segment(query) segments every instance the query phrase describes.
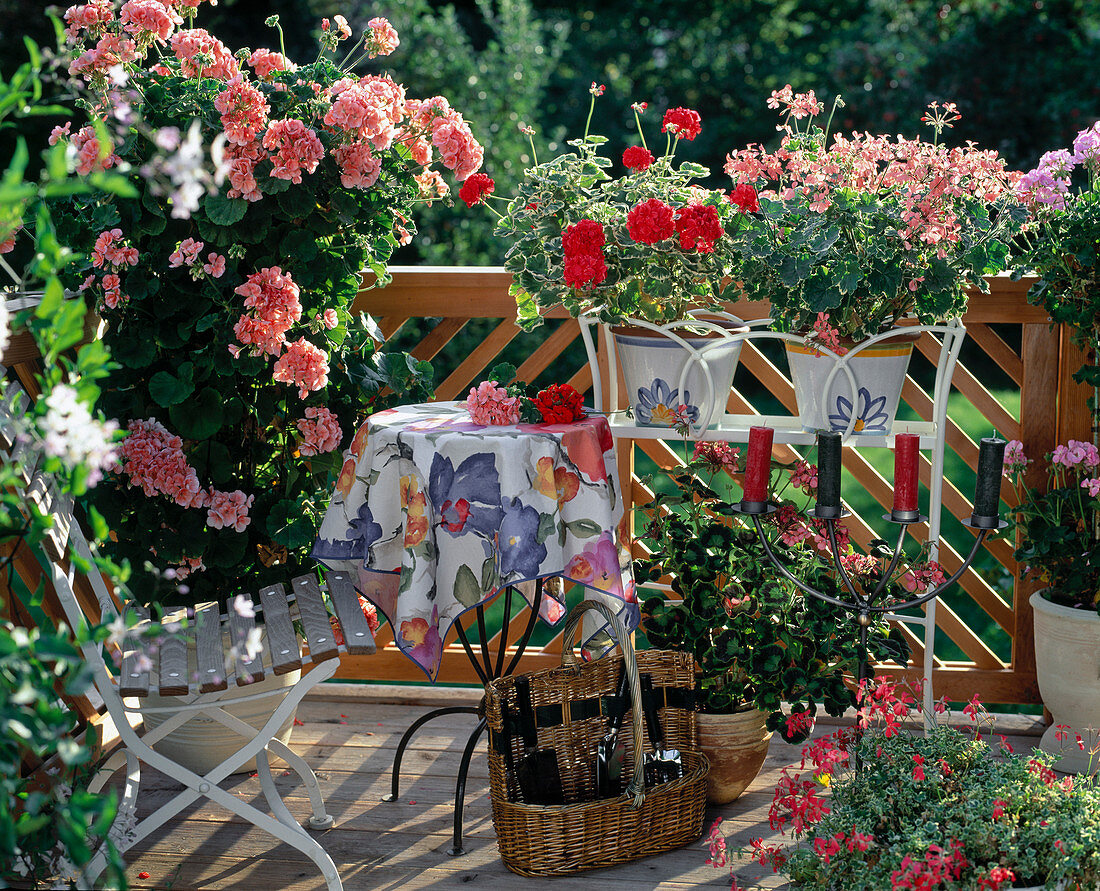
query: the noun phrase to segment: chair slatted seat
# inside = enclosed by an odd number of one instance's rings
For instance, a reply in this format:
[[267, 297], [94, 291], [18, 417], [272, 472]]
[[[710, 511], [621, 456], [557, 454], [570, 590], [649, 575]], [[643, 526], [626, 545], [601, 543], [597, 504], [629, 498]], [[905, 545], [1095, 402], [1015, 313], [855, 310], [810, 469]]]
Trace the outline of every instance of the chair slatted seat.
[[[198, 605], [193, 620], [181, 623], [180, 632], [150, 641], [148, 617], [133, 605], [120, 602], [97, 571], [86, 576], [104, 623], [137, 609], [137, 621], [122, 635], [117, 672], [104, 658], [101, 646], [86, 642], [81, 648], [95, 678], [95, 686], [119, 734], [119, 744], [88, 787], [94, 795], [125, 765], [126, 778], [116, 820], [107, 835], [122, 853], [203, 796], [303, 852], [320, 868], [329, 891], [340, 891], [342, 884], [331, 858], [290, 814], [272, 777], [268, 754], [282, 758], [304, 782], [313, 812], [306, 825], [313, 829], [329, 829], [334, 822], [325, 809], [317, 779], [309, 765], [275, 736], [308, 691], [335, 673], [341, 652], [374, 653], [374, 641], [348, 575], [332, 572], [324, 585], [311, 575], [293, 579], [289, 596], [282, 584], [261, 588], [257, 608], [253, 596]], [[73, 516], [73, 500], [58, 493], [49, 475], [37, 470], [26, 475], [22, 498], [54, 521], [41, 542], [53, 590], [71, 627], [88, 623], [91, 609], [85, 610], [73, 587], [81, 578], [68, 552], [94, 566], [92, 552]], [[155, 750], [157, 740], [194, 719], [215, 720], [242, 736], [240, 749], [202, 776]], [[297, 668], [307, 668], [295, 684], [245, 696], [282, 698], [262, 728], [254, 728], [224, 710], [220, 699], [231, 687], [246, 686], [270, 674], [285, 674]], [[142, 762], [181, 782], [185, 789], [140, 822], [134, 822]], [[9, 461], [23, 440], [14, 433], [14, 410], [25, 411], [14, 382], [0, 378], [0, 451]], [[217, 785], [253, 757], [270, 814]], [[178, 711], [153, 730], [134, 717], [139, 702], [153, 692], [180, 699]], [[102, 850], [78, 879], [77, 887], [90, 888], [107, 862]], [[350, 646], [337, 646], [332, 619], [339, 621]], [[249, 654], [245, 644], [258, 642], [261, 650]], [[189, 643], [194, 651], [194, 673], [189, 668]], [[295, 632], [295, 621], [305, 630], [304, 640]]]

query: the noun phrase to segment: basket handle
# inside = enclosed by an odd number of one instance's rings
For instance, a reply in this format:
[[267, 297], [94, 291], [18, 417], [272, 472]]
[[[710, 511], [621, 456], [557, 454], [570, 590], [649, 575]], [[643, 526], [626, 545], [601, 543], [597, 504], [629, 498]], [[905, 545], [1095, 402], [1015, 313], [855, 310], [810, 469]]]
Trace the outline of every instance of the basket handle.
[[634, 807], [640, 807], [644, 799], [644, 761], [641, 696], [641, 685], [634, 648], [629, 633], [617, 615], [604, 603], [594, 600], [584, 600], [572, 609], [567, 619], [563, 634], [562, 666], [576, 670], [580, 667], [574, 649], [575, 636], [585, 613], [590, 610], [599, 613], [611, 627], [623, 655], [631, 699], [634, 763], [633, 776], [626, 789], [626, 793], [634, 797]]

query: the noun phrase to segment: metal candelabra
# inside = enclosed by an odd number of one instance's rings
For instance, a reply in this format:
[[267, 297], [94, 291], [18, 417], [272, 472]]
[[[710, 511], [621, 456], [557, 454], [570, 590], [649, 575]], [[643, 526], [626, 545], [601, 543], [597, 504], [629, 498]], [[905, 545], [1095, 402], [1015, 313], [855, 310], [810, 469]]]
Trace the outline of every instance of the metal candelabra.
[[818, 436], [818, 502], [811, 514], [825, 523], [833, 562], [843, 587], [850, 599], [846, 600], [818, 590], [794, 576], [776, 555], [761, 522], [762, 518], [775, 512], [779, 507], [764, 497], [770, 465], [772, 430], [755, 426], [750, 432], [749, 459], [745, 479], [745, 498], [736, 507], [739, 513], [750, 516], [767, 555], [780, 573], [806, 594], [854, 614], [859, 626], [860, 658], [858, 670], [857, 690], [868, 675], [868, 635], [873, 616], [912, 608], [928, 603], [950, 587], [971, 565], [987, 537], [1008, 525], [999, 517], [999, 497], [1005, 442], [995, 438], [981, 439], [974, 512], [964, 524], [977, 532], [973, 546], [959, 568], [943, 582], [904, 602], [886, 602], [885, 591], [903, 555], [903, 548], [908, 526], [928, 520], [916, 510], [915, 450], [910, 465], [905, 468], [906, 495], [882, 518], [900, 527], [889, 565], [872, 591], [855, 585], [842, 560], [836, 534], [836, 522], [850, 514], [840, 505], [840, 434], [823, 433]]

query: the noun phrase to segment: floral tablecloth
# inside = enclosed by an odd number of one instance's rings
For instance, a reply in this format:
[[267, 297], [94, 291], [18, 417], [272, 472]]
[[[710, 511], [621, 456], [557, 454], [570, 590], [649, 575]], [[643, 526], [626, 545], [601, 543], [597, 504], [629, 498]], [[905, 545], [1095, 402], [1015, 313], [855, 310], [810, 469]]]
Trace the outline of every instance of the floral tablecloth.
[[[527, 424], [485, 427], [472, 424], [462, 403], [435, 403], [397, 408], [374, 415], [360, 428], [348, 453], [312, 554], [324, 564], [357, 575], [357, 588], [389, 619], [397, 645], [435, 681], [448, 629], [463, 612], [490, 599], [504, 587], [539, 578], [560, 577], [583, 584], [615, 609], [629, 629], [637, 626], [639, 613], [630, 565], [626, 521], [618, 485], [613, 440], [605, 417], [593, 417], [570, 424]], [[559, 586], [548, 586], [540, 608], [541, 619], [557, 624], [567, 612]], [[598, 621], [586, 621], [581, 645], [594, 656], [612, 644]], [[520, 588], [530, 600], [533, 585]]]

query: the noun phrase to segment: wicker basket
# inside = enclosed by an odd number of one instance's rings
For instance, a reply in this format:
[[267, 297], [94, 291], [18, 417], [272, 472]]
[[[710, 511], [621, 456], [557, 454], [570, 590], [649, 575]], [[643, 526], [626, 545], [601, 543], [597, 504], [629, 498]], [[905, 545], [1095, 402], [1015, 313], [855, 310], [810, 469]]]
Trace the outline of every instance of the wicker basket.
[[[586, 600], [569, 613], [561, 668], [527, 674], [540, 748], [552, 748], [556, 753], [566, 803], [560, 806], [523, 803], [512, 765], [523, 756], [523, 739], [505, 729], [516, 708], [515, 682], [511, 676], [492, 681], [487, 688], [486, 717], [492, 740], [489, 753], [490, 789], [494, 824], [502, 860], [509, 870], [524, 876], [562, 875], [627, 862], [666, 851], [697, 840], [702, 835], [708, 764], [698, 747], [694, 709], [694, 663], [689, 653], [649, 650], [635, 654], [628, 633], [606, 605]], [[607, 705], [615, 693], [625, 664], [633, 703], [640, 703], [639, 671], [651, 674], [667, 748], [680, 749], [684, 774], [677, 780], [644, 789], [642, 760], [634, 755], [652, 749], [643, 733], [641, 708], [632, 708], [632, 735], [622, 728], [627, 750], [622, 774], [633, 778], [619, 797], [593, 800], [597, 743], [608, 730]], [[611, 623], [624, 655], [579, 664], [572, 650], [573, 636], [585, 610], [596, 609]]]

